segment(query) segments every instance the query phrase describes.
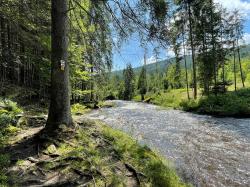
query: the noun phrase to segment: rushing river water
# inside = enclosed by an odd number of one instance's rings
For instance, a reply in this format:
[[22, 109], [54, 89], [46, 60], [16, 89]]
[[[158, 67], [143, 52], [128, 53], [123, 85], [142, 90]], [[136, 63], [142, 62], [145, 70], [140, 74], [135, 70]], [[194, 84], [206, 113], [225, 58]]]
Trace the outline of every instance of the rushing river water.
[[89, 118], [102, 120], [114, 128], [124, 131], [130, 134], [141, 143], [147, 145], [153, 149], [158, 151], [163, 155], [174, 163], [177, 171], [184, 179], [192, 183], [196, 186], [223, 186], [227, 187], [232, 186], [246, 186], [250, 187], [250, 119], [218, 118], [208, 116], [192, 114], [177, 110], [167, 110], [157, 106], [141, 103], [122, 101], [113, 101], [118, 106], [111, 108], [106, 108], [94, 111], [86, 116]]

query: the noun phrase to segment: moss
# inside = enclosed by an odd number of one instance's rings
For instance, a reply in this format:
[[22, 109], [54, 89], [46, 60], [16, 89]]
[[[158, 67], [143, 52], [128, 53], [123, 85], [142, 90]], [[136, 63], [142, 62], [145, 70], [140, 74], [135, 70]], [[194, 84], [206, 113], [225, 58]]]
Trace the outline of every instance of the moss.
[[11, 134], [14, 135], [18, 133], [21, 129], [12, 125], [8, 125], [6, 129], [5, 128], [5, 133]]
[[8, 114], [8, 111], [4, 109], [0, 109], [0, 115], [4, 114]]
[[16, 165], [20, 166], [24, 165], [25, 161], [23, 160], [18, 160], [16, 163]]
[[56, 149], [55, 145], [52, 144], [48, 146], [46, 151], [50, 154], [53, 154], [57, 152], [57, 147]]
[[74, 146], [73, 148], [72, 145], [71, 145], [64, 143], [63, 144], [62, 143], [58, 149], [57, 148], [58, 153], [64, 155], [62, 154], [67, 154], [74, 150]]

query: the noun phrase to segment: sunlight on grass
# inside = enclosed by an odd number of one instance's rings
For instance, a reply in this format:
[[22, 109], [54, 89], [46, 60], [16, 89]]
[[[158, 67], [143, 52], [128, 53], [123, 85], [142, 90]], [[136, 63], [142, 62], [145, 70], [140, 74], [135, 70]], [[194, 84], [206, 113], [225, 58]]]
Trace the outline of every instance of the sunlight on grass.
[[[185, 89], [179, 89], [171, 90], [163, 92], [155, 93], [147, 93], [145, 101], [150, 99], [150, 103], [165, 107], [177, 109], [181, 109], [187, 111], [191, 111], [203, 114], [208, 114], [222, 116], [226, 116], [245, 117], [250, 115], [250, 89], [242, 88], [236, 91], [229, 91], [223, 94], [218, 94], [216, 95], [212, 94], [208, 96], [201, 96], [201, 90], [198, 91], [198, 99], [196, 100], [192, 99], [188, 100], [187, 98], [187, 94]], [[135, 101], [139, 101], [139, 95], [134, 98]], [[192, 94], [190, 91], [190, 97]]]
[[80, 115], [85, 113], [89, 111], [89, 109], [87, 109], [87, 107], [81, 104], [77, 103], [78, 104], [75, 104], [71, 106], [71, 110], [72, 114]]
[[186, 186], [180, 179], [176, 174], [174, 170], [167, 161], [160, 156], [153, 152], [146, 146], [142, 146], [138, 145], [136, 141], [129, 136], [117, 130], [114, 130], [108, 127], [104, 126], [103, 127], [104, 136], [111, 141], [115, 149], [123, 160], [131, 164], [140, 171], [150, 178], [150, 185], [155, 186], [161, 187]]

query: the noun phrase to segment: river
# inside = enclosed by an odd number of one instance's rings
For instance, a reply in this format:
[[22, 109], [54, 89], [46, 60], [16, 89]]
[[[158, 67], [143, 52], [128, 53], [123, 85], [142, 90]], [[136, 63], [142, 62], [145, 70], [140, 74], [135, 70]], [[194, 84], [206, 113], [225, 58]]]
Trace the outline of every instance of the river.
[[184, 180], [189, 182], [196, 186], [222, 187], [239, 186], [250, 186], [250, 119], [219, 118], [203, 115], [199, 115], [171, 109], [164, 109], [158, 106], [142, 103], [126, 101], [111, 101], [115, 103], [116, 107], [99, 109], [87, 114], [87, 118], [96, 119], [103, 121], [112, 127], [128, 133], [140, 142], [159, 152], [173, 163], [178, 173]]

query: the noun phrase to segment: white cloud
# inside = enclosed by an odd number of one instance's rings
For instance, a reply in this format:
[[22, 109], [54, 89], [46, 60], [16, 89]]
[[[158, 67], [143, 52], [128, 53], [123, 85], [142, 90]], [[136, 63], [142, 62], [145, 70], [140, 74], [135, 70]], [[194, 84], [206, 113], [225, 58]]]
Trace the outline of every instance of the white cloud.
[[236, 0], [216, 0], [213, 2], [221, 4], [223, 7], [227, 8], [227, 9], [232, 11], [236, 9], [240, 10], [243, 14], [247, 16], [248, 15], [250, 14], [250, 1]]
[[[156, 63], [156, 59], [155, 56], [152, 56], [146, 60], [147, 65], [148, 64], [151, 64]], [[144, 57], [141, 61], [141, 64], [144, 64]]]
[[168, 58], [171, 58], [175, 56], [175, 54], [172, 48], [169, 48], [166, 50], [166, 54]]
[[243, 37], [243, 43], [246, 44], [250, 44], [250, 33], [245, 33]]

